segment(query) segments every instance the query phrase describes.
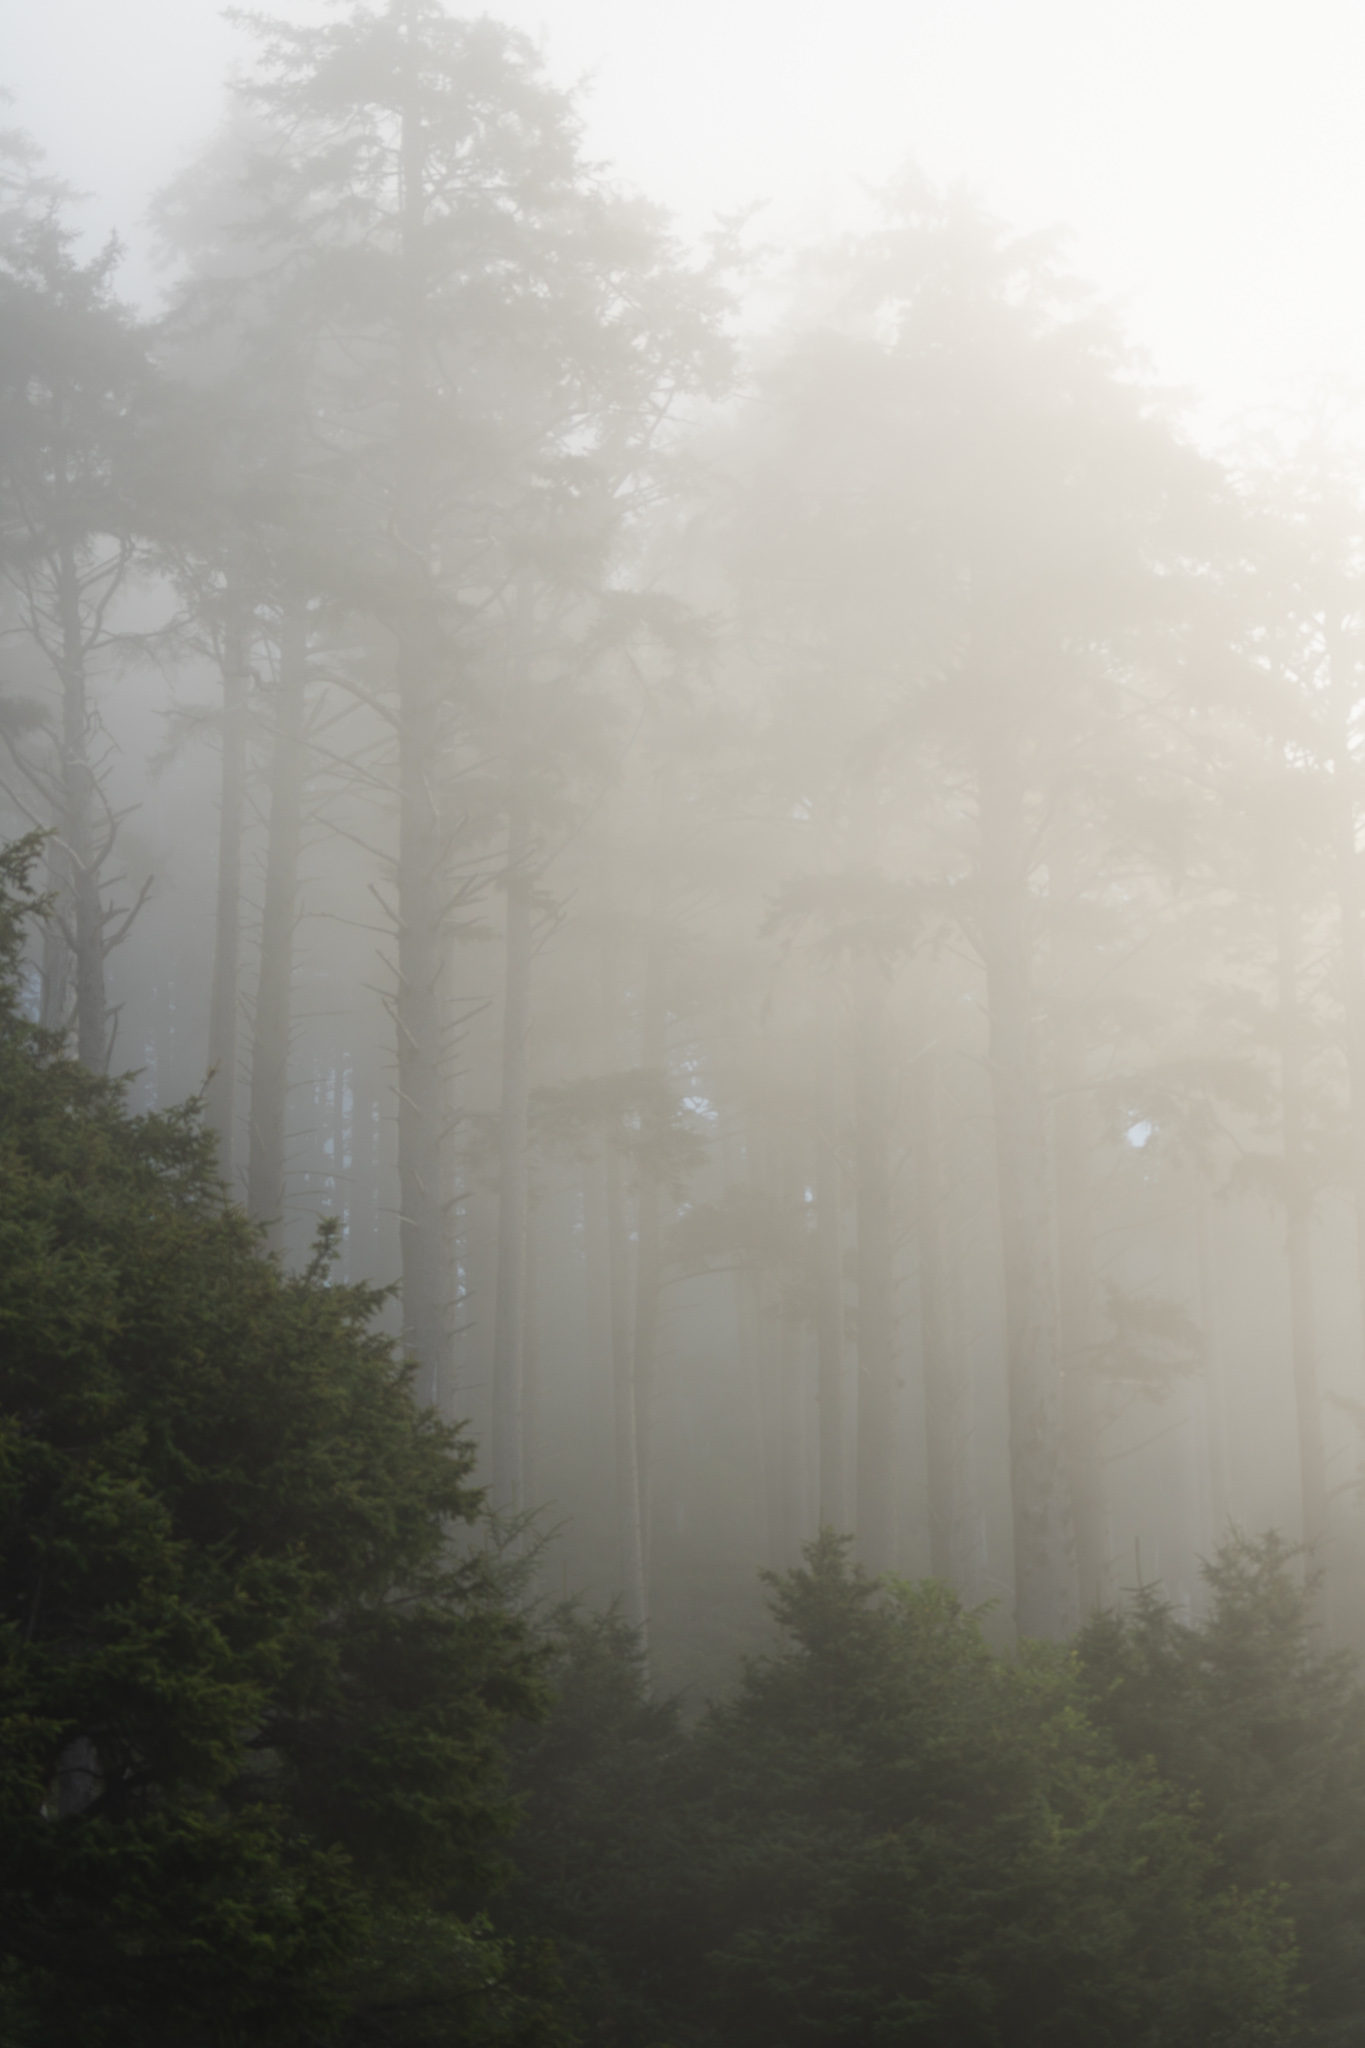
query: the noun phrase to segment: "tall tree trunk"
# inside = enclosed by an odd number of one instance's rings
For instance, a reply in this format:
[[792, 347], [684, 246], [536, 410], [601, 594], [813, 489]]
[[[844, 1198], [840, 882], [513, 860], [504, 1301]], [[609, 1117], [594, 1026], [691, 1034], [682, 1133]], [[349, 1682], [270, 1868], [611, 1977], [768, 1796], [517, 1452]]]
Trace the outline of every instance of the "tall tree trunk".
[[619, 1563], [624, 1615], [629, 1623], [643, 1631], [647, 1618], [643, 1523], [639, 1465], [639, 1443], [631, 1320], [629, 1310], [629, 1253], [620, 1157], [609, 1147], [606, 1159], [606, 1199], [611, 1275], [614, 1427]]
[[346, 1281], [350, 1276], [348, 1253], [350, 1241], [353, 1182], [350, 1170], [351, 1157], [349, 1103], [354, 1101], [353, 1068], [349, 1073], [343, 1056], [335, 1061], [331, 1068], [332, 1152], [332, 1197], [334, 1213], [341, 1224], [343, 1257], [341, 1278]]
[[[599, 1399], [604, 1423], [614, 1398], [612, 1293], [611, 1288], [611, 1251], [607, 1212], [607, 1180], [604, 1144], [584, 1162], [582, 1200], [588, 1354], [594, 1368], [594, 1399]], [[610, 1473], [603, 1473], [604, 1491], [609, 1491], [614, 1483]]]
[[1330, 615], [1323, 620], [1328, 662], [1327, 705], [1333, 728], [1329, 735], [1333, 771], [1329, 779], [1335, 843], [1335, 885], [1339, 922], [1340, 970], [1345, 1017], [1345, 1047], [1350, 1103], [1347, 1132], [1355, 1225], [1357, 1292], [1362, 1361], [1365, 1365], [1365, 905], [1358, 838], [1357, 769], [1350, 744], [1354, 713], [1354, 667], [1341, 624]]
[[540, 1443], [541, 1361], [539, 1294], [543, 1225], [540, 1200], [534, 1189], [528, 1189], [526, 1206], [525, 1253], [523, 1264], [521, 1466], [524, 1505], [538, 1506], [540, 1483]]
[[249, 658], [243, 606], [234, 590], [228, 589], [222, 664], [223, 707], [217, 876], [206, 1092], [206, 1121], [217, 1137], [219, 1172], [227, 1182], [233, 1173], [240, 989], [241, 871]]
[[1070, 1538], [1062, 1459], [1062, 1390], [1058, 1364], [1052, 1233], [1043, 1114], [1036, 1062], [1028, 932], [1028, 881], [1023, 783], [1016, 738], [1000, 705], [986, 693], [977, 730], [980, 934], [987, 976], [992, 1084], [1005, 1309], [1016, 1629], [1026, 1637], [1061, 1638], [1071, 1630], [1075, 1617]]
[[45, 893], [54, 905], [56, 914], [44, 919], [42, 930], [41, 976], [39, 1022], [44, 1030], [60, 1033], [68, 1030], [70, 1019], [70, 996], [73, 949], [67, 938], [65, 909], [72, 899], [72, 865], [67, 846], [58, 834], [47, 840], [45, 868]]
[[[736, 1353], [734, 1381], [737, 1404], [737, 1426], [742, 1430], [745, 1480], [741, 1483], [744, 1498], [753, 1508], [754, 1555], [769, 1564], [776, 1558], [774, 1504], [770, 1498], [767, 1459], [767, 1412], [760, 1338], [762, 1267], [754, 1257], [738, 1257], [731, 1274]], [[752, 1196], [760, 1181], [759, 1147], [751, 1118], [722, 1119], [723, 1136], [720, 1141], [727, 1196], [747, 1188]]]
[[407, 93], [402, 115], [402, 296], [398, 333], [398, 407], [393, 523], [400, 582], [395, 601], [399, 825], [396, 869], [397, 979], [394, 1002], [397, 1044], [398, 1162], [404, 1343], [421, 1364], [420, 1390], [437, 1407], [450, 1380], [454, 1281], [450, 1234], [453, 1188], [447, 1066], [449, 860], [439, 780], [443, 755], [442, 680], [451, 662], [440, 628], [431, 555], [432, 519], [425, 396], [425, 158], [415, 50], [420, 25], [405, 11], [402, 22]]
[[1348, 789], [1343, 795], [1337, 862], [1337, 898], [1340, 924], [1341, 970], [1346, 1026], [1346, 1059], [1350, 1098], [1348, 1133], [1351, 1178], [1356, 1230], [1356, 1255], [1360, 1326], [1365, 1341], [1365, 920], [1362, 916], [1360, 857], [1355, 845], [1356, 811]]
[[[643, 1569], [647, 1599], [651, 1542], [652, 1473], [651, 1439], [662, 1281], [662, 1233], [664, 1194], [657, 1169], [646, 1159], [641, 1162], [638, 1199], [633, 1334], [633, 1402], [635, 1418]], [[666, 852], [656, 854], [640, 1016], [640, 1065], [667, 1086], [667, 927]]]
[[250, 1215], [267, 1226], [269, 1241], [278, 1248], [284, 1238], [294, 951], [302, 825], [308, 634], [307, 610], [300, 600], [289, 599], [282, 615], [269, 789], [269, 815], [261, 937], [260, 971], [254, 1020], [250, 1074], [247, 1204]]
[[841, 1532], [846, 1526], [845, 1446], [844, 1412], [845, 1396], [842, 1212], [839, 1164], [839, 1103], [837, 1049], [832, 1014], [821, 1018], [815, 1048], [816, 1070], [814, 1097], [816, 1126], [815, 1203], [818, 1373], [817, 1384], [819, 1440], [818, 1475], [819, 1517], [821, 1525]]
[[1312, 1193], [1305, 1150], [1302, 1029], [1298, 990], [1300, 941], [1298, 916], [1286, 892], [1280, 891], [1276, 902], [1277, 1010], [1292, 1364], [1296, 1411], [1304, 1541], [1320, 1549], [1327, 1535], [1327, 1486], [1316, 1341], [1311, 1243]]
[[1092, 1240], [1093, 1200], [1091, 1181], [1092, 1101], [1087, 1084], [1084, 1035], [1073, 1008], [1058, 1015], [1054, 1028], [1055, 1086], [1053, 1124], [1058, 1270], [1058, 1347], [1063, 1380], [1065, 1447], [1079, 1598], [1082, 1614], [1105, 1606], [1112, 1596], [1100, 1394], [1092, 1364], [1095, 1334]]
[[104, 1073], [108, 1055], [103, 907], [100, 896], [100, 874], [104, 850], [97, 846], [97, 781], [89, 750], [90, 720], [85, 643], [81, 625], [79, 569], [73, 554], [64, 548], [57, 569], [56, 588], [61, 646], [59, 677], [61, 691], [60, 810], [57, 827], [61, 845], [59, 914], [70, 963], [54, 971], [52, 995], [44, 997], [43, 1016], [57, 1029], [67, 1028], [72, 978], [77, 1057], [91, 1072]]
[[524, 1336], [528, 1174], [529, 1041], [533, 946], [530, 818], [524, 791], [515, 792], [509, 812], [505, 896], [505, 961], [501, 1061], [497, 1267], [494, 1341], [493, 1504], [499, 1511], [516, 1515], [526, 1505], [523, 1460]]
[[[608, 1134], [603, 1157], [609, 1284], [619, 1574], [625, 1618], [643, 1634], [648, 1627], [633, 1331], [630, 1304], [629, 1246], [621, 1153]], [[607, 934], [602, 952], [602, 1033], [608, 1073], [615, 1068], [616, 949], [613, 935]]]
[[802, 1542], [815, 1534], [806, 1520], [804, 1474], [803, 1327], [786, 1299], [779, 1301], [776, 1322], [776, 1382], [777, 1458], [781, 1505], [780, 1543], [782, 1568], [788, 1569], [800, 1563]]
[[1196, 1238], [1203, 1364], [1202, 1379], [1209, 1522], [1206, 1539], [1211, 1553], [1228, 1538], [1236, 1519], [1228, 1435], [1228, 1400], [1222, 1352], [1222, 1331], [1217, 1294], [1217, 1275], [1210, 1235], [1211, 1191], [1202, 1177], [1195, 1186]]
[[923, 1364], [931, 1574], [947, 1584], [963, 1585], [966, 1565], [962, 1537], [966, 1500], [966, 1387], [954, 1329], [946, 1247], [946, 1198], [941, 1121], [939, 1057], [935, 1045], [929, 1044], [918, 1050], [910, 1065], [914, 1143], [917, 1254]]
[[864, 961], [857, 971], [855, 1034], [855, 1129], [857, 1325], [857, 1496], [856, 1541], [859, 1558], [873, 1573], [891, 1569], [895, 1562], [895, 1420], [888, 1122], [889, 1111], [886, 1035], [887, 981], [880, 963]]
[[[765, 1539], [764, 1558], [769, 1569], [785, 1569], [793, 1562], [794, 1534], [789, 1463], [788, 1390], [785, 1381], [787, 1338], [780, 1270], [767, 1263], [756, 1265], [750, 1294], [748, 1339], [752, 1346], [758, 1410]], [[781, 1214], [783, 1192], [777, 1144], [770, 1127], [751, 1132], [746, 1150], [755, 1213], [776, 1218]]]

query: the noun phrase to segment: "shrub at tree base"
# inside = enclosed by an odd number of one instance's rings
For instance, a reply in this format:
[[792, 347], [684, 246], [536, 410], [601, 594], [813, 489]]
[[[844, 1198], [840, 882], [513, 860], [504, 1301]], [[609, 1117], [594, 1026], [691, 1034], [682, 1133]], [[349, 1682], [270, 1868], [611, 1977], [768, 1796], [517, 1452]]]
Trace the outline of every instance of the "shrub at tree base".
[[216, 1181], [213, 1150], [190, 1111], [130, 1118], [118, 1086], [88, 1074], [21, 1016], [16, 994], [31, 842], [0, 857], [0, 1910], [0, 2036], [8, 2043], [295, 2042], [341, 2031], [363, 2015], [368, 2039], [451, 2039], [534, 2025], [538, 1999], [517, 1992], [507, 1952], [474, 1917], [510, 1815], [501, 1775], [503, 1724], [539, 1708], [538, 1656], [483, 1547], [451, 1551], [450, 1529], [480, 1516], [467, 1442], [410, 1398], [405, 1371], [371, 1325], [378, 1293], [327, 1284], [328, 1239], [302, 1277], [286, 1277]]

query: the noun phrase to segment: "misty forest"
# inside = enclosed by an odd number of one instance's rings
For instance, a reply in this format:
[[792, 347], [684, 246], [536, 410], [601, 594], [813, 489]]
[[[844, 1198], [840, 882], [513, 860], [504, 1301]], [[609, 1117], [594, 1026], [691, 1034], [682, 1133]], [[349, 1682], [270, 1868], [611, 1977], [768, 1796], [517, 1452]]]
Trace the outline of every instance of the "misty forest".
[[1136, 2048], [1365, 2043], [1365, 895], [1365, 439], [1353, 400], [1326, 388], [1211, 445], [1066, 259], [1065, 244], [907, 170], [850, 231], [780, 250], [741, 212], [697, 243], [590, 154], [580, 106], [521, 33], [428, 0], [374, 0], [309, 28], [261, 19], [227, 119], [157, 200], [163, 301], [136, 307], [13, 104], [0, 162], [0, 1917], [0, 2035], [18, 2048], [291, 2043]]

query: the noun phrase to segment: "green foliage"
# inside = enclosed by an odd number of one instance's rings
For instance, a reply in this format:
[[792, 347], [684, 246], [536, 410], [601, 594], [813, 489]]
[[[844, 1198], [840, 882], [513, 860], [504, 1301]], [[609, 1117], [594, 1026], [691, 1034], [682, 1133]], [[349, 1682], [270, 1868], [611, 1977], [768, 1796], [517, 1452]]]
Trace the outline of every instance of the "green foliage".
[[991, 1655], [973, 1618], [944, 1587], [874, 1583], [848, 1564], [846, 1543], [828, 1534], [808, 1550], [804, 1568], [771, 1580], [773, 1612], [786, 1640], [688, 1735], [641, 1694], [610, 1623], [569, 1635], [563, 1705], [522, 1764], [529, 1819], [518, 1853], [523, 1910], [547, 1917], [583, 1958], [577, 1989], [603, 2038], [739, 2043], [1086, 2044], [1281, 2044], [1294, 2038], [1290, 1937], [1272, 1898], [1226, 1890], [1181, 1803], [1145, 1767], [1124, 1761], [1088, 1719], [1072, 1663], [1049, 1651], [1011, 1665]]
[[[502, 1782], [501, 1735], [508, 1718], [539, 1706], [538, 1656], [508, 1604], [491, 1549], [450, 1532], [481, 1517], [466, 1440], [411, 1399], [407, 1370], [372, 1327], [377, 1292], [328, 1284], [329, 1236], [304, 1275], [288, 1277], [225, 1195], [193, 1109], [129, 1118], [118, 1085], [90, 1075], [18, 1009], [21, 927], [34, 842], [0, 860], [0, 1916], [5, 2039], [79, 2044], [296, 2040], [344, 2031], [367, 1998], [366, 2038], [416, 2039], [402, 1985], [379, 1998], [373, 1983], [398, 1915], [441, 1923], [442, 1941], [428, 1944], [422, 2007], [445, 2000], [442, 2039], [476, 2036], [495, 2013], [539, 2009], [513, 1988], [514, 1959], [471, 1919], [495, 1873], [510, 1810]], [[443, 1944], [449, 1966], [437, 1995], [428, 1981]]]
[[1195, 1797], [1204, 1832], [1226, 1880], [1244, 1887], [1279, 1886], [1296, 1926], [1314, 2038], [1334, 2043], [1365, 2041], [1365, 1698], [1347, 1656], [1323, 1654], [1315, 1619], [1318, 1584], [1298, 1571], [1295, 1551], [1274, 1534], [1227, 1543], [1205, 1571], [1214, 1597], [1211, 1617], [1199, 1628], [1183, 1624], [1154, 1588], [1140, 1588], [1129, 1611], [1096, 1616], [1078, 1639], [1079, 1661], [1092, 1716], [1110, 1730], [1127, 1756], [1152, 1759], [1164, 1778]]
[[545, 1724], [515, 1731], [512, 1776], [524, 1803], [524, 1821], [512, 1847], [517, 1871], [498, 1916], [524, 1939], [535, 1931], [555, 1941], [576, 2005], [592, 2022], [592, 2038], [654, 2042], [669, 2035], [678, 2014], [658, 1985], [670, 1966], [674, 1938], [672, 1904], [680, 1884], [704, 1881], [704, 1871], [690, 1869], [690, 1845], [679, 1838], [676, 1769], [686, 1744], [677, 1703], [649, 1698], [646, 1664], [637, 1635], [616, 1611], [596, 1616], [571, 1607], [553, 1617], [552, 1710]]

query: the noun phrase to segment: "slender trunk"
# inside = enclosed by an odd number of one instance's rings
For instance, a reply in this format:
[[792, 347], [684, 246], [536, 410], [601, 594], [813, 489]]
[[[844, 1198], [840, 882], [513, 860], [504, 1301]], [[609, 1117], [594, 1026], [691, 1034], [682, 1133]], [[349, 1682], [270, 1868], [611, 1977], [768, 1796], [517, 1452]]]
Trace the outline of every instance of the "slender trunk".
[[1092, 1103], [1086, 1084], [1084, 1041], [1078, 1017], [1072, 1010], [1058, 1016], [1055, 1029], [1055, 1087], [1053, 1124], [1058, 1270], [1058, 1352], [1063, 1378], [1063, 1422], [1079, 1599], [1082, 1613], [1106, 1606], [1112, 1592], [1105, 1496], [1100, 1392], [1093, 1369], [1094, 1321], [1092, 1235], [1093, 1199], [1091, 1183]]
[[248, 684], [248, 650], [241, 603], [230, 589], [222, 664], [223, 714], [216, 902], [208, 1054], [208, 1078], [205, 1091], [206, 1121], [217, 1137], [219, 1173], [229, 1182], [232, 1178], [238, 1046], [241, 868]]
[[740, 1355], [739, 1365], [750, 1427], [760, 1556], [770, 1569], [779, 1562], [778, 1537], [778, 1505], [774, 1497], [769, 1454], [768, 1404], [764, 1350], [765, 1314], [763, 1275], [751, 1265], [735, 1273], [736, 1318]]
[[402, 117], [402, 296], [398, 327], [398, 406], [393, 524], [399, 558], [410, 581], [395, 610], [398, 725], [397, 980], [394, 1003], [397, 1044], [398, 1162], [404, 1341], [421, 1366], [423, 1397], [438, 1407], [451, 1378], [453, 1266], [449, 1237], [453, 1192], [447, 1076], [448, 854], [439, 788], [444, 735], [440, 699], [450, 656], [443, 647], [433, 581], [423, 318], [425, 294], [425, 160], [418, 82], [413, 72], [414, 23], [406, 20], [404, 35], [409, 90]]
[[604, 1405], [609, 1400], [612, 1381], [612, 1304], [605, 1157], [599, 1149], [585, 1162], [583, 1184], [583, 1231], [588, 1344], [590, 1357], [600, 1372]]
[[96, 816], [98, 789], [89, 751], [90, 715], [84, 641], [81, 628], [79, 572], [73, 554], [64, 550], [58, 569], [56, 590], [62, 646], [60, 670], [62, 705], [60, 773], [62, 812], [58, 827], [63, 846], [67, 892], [60, 911], [65, 918], [75, 985], [76, 1053], [82, 1064], [98, 1074], [105, 1071], [108, 1054], [104, 951], [104, 919], [100, 895], [100, 873], [105, 850], [97, 846]]
[[[793, 1540], [785, 1410], [787, 1392], [784, 1382], [786, 1344], [780, 1273], [766, 1263], [755, 1270], [751, 1299], [751, 1333], [758, 1398], [765, 1536], [765, 1562], [770, 1569], [784, 1569], [792, 1562]], [[746, 1151], [755, 1212], [776, 1217], [780, 1213], [781, 1187], [772, 1132], [751, 1135]]]
[[1298, 918], [1286, 894], [1281, 891], [1276, 904], [1278, 1030], [1292, 1364], [1297, 1423], [1303, 1538], [1309, 1544], [1320, 1548], [1327, 1534], [1327, 1486], [1316, 1343], [1311, 1245], [1312, 1194], [1305, 1155], [1302, 1028], [1298, 992], [1300, 938]]
[[60, 1753], [56, 1768], [56, 1809], [59, 1818], [69, 1818], [85, 1812], [99, 1797], [103, 1789], [102, 1773], [97, 1749], [90, 1737], [81, 1735], [69, 1742]]
[[1350, 1114], [1347, 1132], [1356, 1233], [1356, 1256], [1360, 1321], [1365, 1351], [1365, 919], [1362, 914], [1359, 856], [1354, 845], [1354, 807], [1348, 795], [1341, 825], [1337, 867], [1337, 895], [1341, 934], [1341, 965], [1345, 1015], [1347, 1068], [1350, 1098]]
[[443, 904], [444, 848], [432, 778], [439, 726], [432, 666], [421, 646], [405, 639], [399, 650], [399, 689], [403, 712], [400, 745], [400, 827], [396, 878], [398, 904], [397, 985], [394, 1007], [397, 1030], [398, 1162], [404, 1341], [422, 1366], [424, 1397], [438, 1405], [449, 1372], [452, 1278], [448, 1238], [450, 1203], [450, 1124], [446, 1070], [447, 921]]
[[802, 1326], [786, 1300], [779, 1302], [776, 1326], [776, 1353], [777, 1459], [781, 1500], [780, 1537], [782, 1568], [790, 1568], [800, 1563], [802, 1541], [815, 1533], [806, 1524], [803, 1473]]
[[267, 1226], [269, 1241], [277, 1247], [283, 1242], [288, 1130], [287, 1126], [294, 952], [302, 823], [308, 618], [302, 603], [288, 601], [281, 624], [269, 798], [269, 817], [261, 939], [261, 956], [250, 1069], [247, 1205], [250, 1215]]
[[1347, 1134], [1356, 1241], [1356, 1268], [1361, 1356], [1365, 1361], [1365, 898], [1362, 891], [1356, 792], [1357, 771], [1349, 743], [1354, 712], [1354, 668], [1339, 627], [1329, 618], [1323, 622], [1328, 656], [1328, 703], [1334, 729], [1330, 737], [1333, 759], [1329, 787], [1335, 840], [1335, 889], [1339, 920], [1340, 972], [1344, 1011], [1346, 1060], [1350, 1102]]
[[949, 1584], [962, 1584], [965, 1566], [961, 1537], [966, 1491], [964, 1461], [967, 1431], [964, 1410], [965, 1387], [954, 1333], [946, 1251], [945, 1186], [942, 1151], [939, 1057], [931, 1044], [918, 1052], [910, 1067], [915, 1148], [916, 1233], [923, 1364], [929, 1511], [930, 1565], [932, 1576]]
[[881, 965], [868, 961], [859, 968], [855, 1028], [855, 1126], [857, 1325], [858, 1378], [856, 1455], [857, 1475], [856, 1543], [860, 1560], [874, 1573], [894, 1567], [895, 1505], [894, 1382], [886, 1028], [887, 986]]
[[626, 1620], [643, 1631], [647, 1617], [643, 1530], [638, 1452], [639, 1442], [629, 1296], [628, 1244], [620, 1157], [610, 1148], [606, 1158], [606, 1207], [610, 1252], [615, 1458], [618, 1513], [619, 1570]]
[[842, 1216], [838, 1154], [839, 1120], [837, 1048], [831, 1019], [823, 1019], [816, 1047], [815, 1111], [816, 1117], [816, 1162], [815, 1193], [819, 1440], [818, 1481], [820, 1525], [842, 1531], [846, 1522], [844, 1403], [845, 1399]]
[[1052, 1234], [1043, 1115], [1036, 1065], [1028, 952], [1028, 883], [1023, 786], [1016, 741], [995, 704], [986, 704], [977, 733], [981, 942], [986, 968], [1006, 1335], [1016, 1628], [1023, 1637], [1061, 1638], [1068, 1633], [1075, 1619], [1067, 1506], [1063, 1481], [1061, 1380], [1058, 1368]]
[[540, 1425], [541, 1359], [538, 1286], [542, 1231], [541, 1205], [533, 1190], [528, 1190], [526, 1207], [525, 1254], [523, 1263], [521, 1472], [524, 1504], [534, 1508], [538, 1503], [540, 1480]]
[[72, 898], [72, 864], [64, 840], [55, 835], [47, 841], [45, 891], [58, 912], [43, 921], [39, 1021], [43, 1029], [56, 1033], [65, 1033], [70, 1023], [70, 989], [73, 954], [64, 929], [65, 911]]
[[498, 1231], [494, 1342], [493, 1504], [504, 1513], [518, 1514], [525, 1503], [525, 1477], [522, 1463], [525, 1287], [528, 1187], [528, 1077], [533, 938], [532, 925], [531, 827], [524, 793], [515, 794], [509, 814], [506, 880], [506, 931], [500, 1101]]
[[[625, 1618], [643, 1634], [647, 1625], [647, 1610], [633, 1335], [629, 1288], [629, 1254], [621, 1155], [609, 1134], [604, 1149], [604, 1180], [610, 1309], [614, 1439], [619, 1573]], [[615, 1036], [611, 1026], [616, 1000], [615, 946], [609, 937], [603, 948], [602, 971], [603, 1040], [609, 1073], [614, 1068]]]
[[[641, 1163], [638, 1201], [633, 1339], [633, 1378], [643, 1571], [647, 1592], [651, 1541], [652, 1470], [651, 1431], [657, 1357], [662, 1271], [661, 1257], [664, 1195], [657, 1170], [646, 1160]], [[667, 906], [664, 855], [656, 859], [640, 1016], [640, 1065], [645, 1072], [667, 1083]]]
[[1196, 1194], [1196, 1236], [1203, 1357], [1202, 1389], [1206, 1447], [1209, 1525], [1206, 1538], [1210, 1554], [1227, 1539], [1236, 1520], [1231, 1483], [1227, 1408], [1213, 1250], [1210, 1241], [1209, 1217], [1211, 1200], [1207, 1183], [1200, 1181]]

